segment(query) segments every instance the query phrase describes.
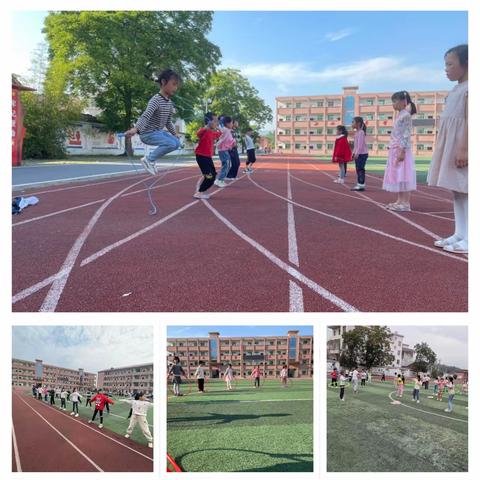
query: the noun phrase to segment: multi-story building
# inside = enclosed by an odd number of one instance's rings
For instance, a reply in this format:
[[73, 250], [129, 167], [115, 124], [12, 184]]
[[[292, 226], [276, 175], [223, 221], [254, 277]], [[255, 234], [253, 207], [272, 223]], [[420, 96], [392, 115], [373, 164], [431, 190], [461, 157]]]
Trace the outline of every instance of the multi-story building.
[[65, 388], [71, 391], [75, 388], [81, 391], [92, 389], [96, 387], [96, 374], [85, 372], [82, 367], [77, 370], [45, 364], [39, 359], [32, 361], [16, 359], [12, 359], [12, 386], [21, 387], [30, 387], [40, 383], [51, 388]]
[[112, 368], [104, 370], [98, 372], [97, 384], [99, 388], [113, 394], [129, 394], [141, 391], [147, 394], [153, 394], [154, 378], [154, 374], [153, 363], [136, 365], [118, 368]]
[[231, 362], [235, 375], [244, 377], [250, 375], [255, 365], [259, 365], [266, 378], [274, 378], [279, 376], [283, 364], [287, 365], [290, 377], [311, 377], [313, 373], [313, 335], [300, 335], [298, 330], [287, 331], [286, 336], [262, 336], [222, 337], [219, 332], [210, 332], [208, 337], [202, 338], [168, 338], [168, 356], [169, 362], [173, 362], [173, 357], [178, 356], [188, 377], [193, 375], [200, 359], [204, 361], [207, 373], [210, 378], [218, 378], [225, 368]]
[[[277, 152], [306, 155], [330, 155], [333, 151], [336, 134], [336, 126], [343, 123], [350, 131], [353, 116], [362, 116], [367, 126], [367, 142], [370, 155], [386, 156], [395, 114], [391, 100], [391, 93], [358, 93], [358, 86], [343, 87], [343, 93], [338, 95], [324, 95], [277, 97], [276, 102], [275, 148]], [[418, 112], [413, 118], [413, 129], [412, 144], [414, 154], [418, 156], [431, 156], [436, 138], [439, 115], [443, 110], [447, 91], [409, 91], [412, 101], [416, 104]]]

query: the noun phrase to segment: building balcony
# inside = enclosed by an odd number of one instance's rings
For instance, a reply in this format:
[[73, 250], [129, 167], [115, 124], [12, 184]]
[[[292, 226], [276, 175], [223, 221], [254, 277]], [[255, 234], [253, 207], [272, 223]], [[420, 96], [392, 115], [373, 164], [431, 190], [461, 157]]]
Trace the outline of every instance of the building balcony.
[[308, 108], [294, 108], [293, 111], [293, 115], [306, 115], [308, 114], [310, 109]]
[[291, 115], [293, 110], [292, 108], [280, 107], [278, 107], [277, 110], [277, 115]]

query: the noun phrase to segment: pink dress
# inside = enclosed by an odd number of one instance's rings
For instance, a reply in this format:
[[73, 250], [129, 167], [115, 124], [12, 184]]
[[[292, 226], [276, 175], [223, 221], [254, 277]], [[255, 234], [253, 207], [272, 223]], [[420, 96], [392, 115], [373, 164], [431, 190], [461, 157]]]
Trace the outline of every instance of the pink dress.
[[[406, 192], [416, 190], [416, 177], [415, 162], [411, 147], [412, 122], [410, 113], [405, 109], [400, 111], [396, 118], [391, 135], [387, 163], [384, 176], [383, 189], [390, 192]], [[401, 162], [396, 161], [402, 148], [405, 148], [405, 159]]]

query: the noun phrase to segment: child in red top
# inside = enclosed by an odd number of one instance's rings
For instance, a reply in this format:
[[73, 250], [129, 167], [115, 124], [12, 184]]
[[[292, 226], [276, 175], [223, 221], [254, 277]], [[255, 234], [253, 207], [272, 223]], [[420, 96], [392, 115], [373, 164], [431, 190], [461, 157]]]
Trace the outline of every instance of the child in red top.
[[346, 127], [342, 125], [338, 125], [336, 129], [337, 133], [332, 160], [333, 163], [338, 163], [339, 167], [339, 178], [335, 180], [335, 183], [339, 183], [343, 184], [346, 173], [347, 165], [352, 159], [352, 154], [348, 140], [348, 133]]
[[91, 399], [92, 402], [95, 402], [95, 408], [94, 413], [92, 419], [87, 422], [92, 423], [95, 419], [98, 411], [100, 418], [99, 428], [103, 428], [103, 411], [106, 404], [114, 404], [114, 401], [112, 400], [99, 389], [96, 394]]
[[221, 132], [217, 128], [218, 123], [217, 116], [210, 112], [205, 115], [206, 126], [198, 130], [197, 135], [199, 142], [195, 150], [196, 158], [197, 163], [203, 175], [197, 186], [197, 191], [193, 196], [200, 199], [208, 199], [210, 194], [204, 193], [214, 184], [216, 177], [216, 170], [212, 159], [214, 151], [214, 142], [221, 136]]

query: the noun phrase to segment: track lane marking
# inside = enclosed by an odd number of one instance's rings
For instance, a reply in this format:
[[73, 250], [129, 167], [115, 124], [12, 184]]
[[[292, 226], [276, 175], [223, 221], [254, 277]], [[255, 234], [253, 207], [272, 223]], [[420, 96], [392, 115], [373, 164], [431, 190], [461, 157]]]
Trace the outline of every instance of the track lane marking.
[[22, 468], [20, 459], [19, 450], [16, 437], [15, 430], [13, 422], [13, 418], [12, 421], [12, 436], [13, 442], [14, 452], [16, 467], [16, 471], [18, 472], [22, 472]]

